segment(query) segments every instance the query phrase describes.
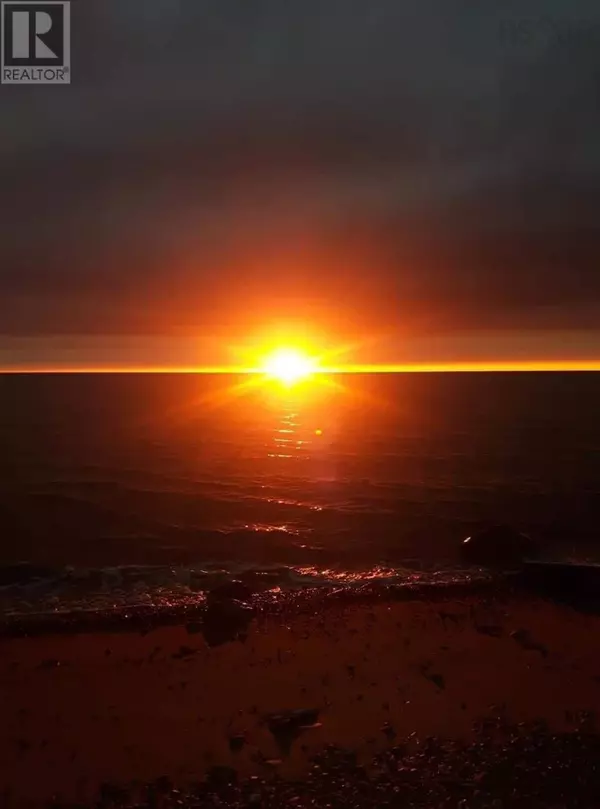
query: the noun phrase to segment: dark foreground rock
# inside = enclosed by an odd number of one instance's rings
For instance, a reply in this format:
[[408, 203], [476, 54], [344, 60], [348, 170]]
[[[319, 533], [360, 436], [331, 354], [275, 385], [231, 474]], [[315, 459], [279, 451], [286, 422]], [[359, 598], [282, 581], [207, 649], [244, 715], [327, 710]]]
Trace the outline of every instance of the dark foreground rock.
[[233, 599], [238, 601], [247, 602], [251, 600], [253, 594], [251, 589], [241, 581], [237, 580], [232, 580], [213, 587], [207, 594], [207, 599], [209, 603], [213, 603], [220, 601]]
[[539, 557], [540, 548], [537, 543], [527, 535], [508, 525], [497, 525], [480, 531], [465, 539], [461, 546], [461, 558], [466, 563], [490, 567], [513, 568], [522, 566], [525, 560]]
[[254, 616], [254, 611], [245, 603], [232, 599], [219, 599], [209, 603], [206, 610], [201, 627], [202, 633], [208, 646], [213, 647], [235, 640], [245, 640], [248, 628]]
[[320, 713], [319, 709], [299, 709], [270, 715], [266, 717], [266, 722], [269, 729], [276, 741], [282, 754], [287, 756], [291, 749], [293, 742], [301, 735], [303, 731], [317, 725]]

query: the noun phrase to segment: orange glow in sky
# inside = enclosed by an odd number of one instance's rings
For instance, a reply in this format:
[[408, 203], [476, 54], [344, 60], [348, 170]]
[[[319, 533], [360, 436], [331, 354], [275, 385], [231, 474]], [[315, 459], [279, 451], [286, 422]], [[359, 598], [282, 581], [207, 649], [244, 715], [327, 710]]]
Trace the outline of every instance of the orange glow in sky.
[[183, 373], [248, 375], [248, 384], [266, 384], [288, 387], [301, 383], [313, 384], [333, 375], [376, 373], [488, 371], [600, 371], [600, 331], [488, 331], [413, 335], [407, 330], [390, 333], [365, 334], [355, 338], [322, 331], [309, 322], [293, 322], [264, 328], [257, 333], [219, 337], [155, 336], [68, 336], [17, 338], [6, 337], [0, 340], [0, 373]]
[[[333, 367], [319, 367], [309, 373], [325, 375], [349, 374], [430, 373], [461, 372], [600, 372], [600, 361], [588, 360], [544, 361], [508, 361], [444, 363], [421, 363], [350, 365], [340, 365]], [[214, 366], [206, 367], [184, 366], [98, 365], [44, 366], [29, 364], [0, 369], [0, 373], [7, 374], [32, 373], [57, 374], [64, 373], [89, 373], [118, 374], [122, 373], [163, 374], [191, 374], [225, 375], [266, 374], [265, 368], [249, 368], [245, 366]]]

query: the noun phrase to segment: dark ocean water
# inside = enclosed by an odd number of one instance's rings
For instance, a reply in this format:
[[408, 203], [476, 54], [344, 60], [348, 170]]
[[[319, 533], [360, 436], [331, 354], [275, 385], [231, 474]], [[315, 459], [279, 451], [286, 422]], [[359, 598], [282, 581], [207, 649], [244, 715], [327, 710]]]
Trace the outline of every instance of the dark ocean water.
[[24, 611], [90, 609], [131, 603], [160, 604], [197, 596], [209, 583], [235, 574], [263, 589], [336, 581], [362, 581], [369, 575], [397, 580], [472, 575], [458, 569], [457, 546], [466, 535], [493, 522], [509, 522], [539, 538], [548, 557], [600, 559], [600, 373], [358, 375], [315, 380], [288, 391], [254, 377], [175, 375], [0, 375], [0, 606], [7, 615]]

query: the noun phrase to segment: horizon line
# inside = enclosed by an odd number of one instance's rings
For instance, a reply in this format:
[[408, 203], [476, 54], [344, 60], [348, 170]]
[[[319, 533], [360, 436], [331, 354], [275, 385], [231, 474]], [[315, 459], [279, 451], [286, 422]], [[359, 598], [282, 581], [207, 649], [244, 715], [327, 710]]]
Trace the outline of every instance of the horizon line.
[[[490, 362], [367, 364], [353, 364], [316, 368], [310, 375], [323, 374], [329, 375], [338, 374], [440, 373], [481, 372], [596, 372], [600, 371], [600, 359], [591, 361], [530, 361], [512, 362], [506, 361]], [[7, 375], [130, 374], [217, 375], [269, 375], [264, 369], [241, 366], [150, 366], [48, 367], [22, 366], [16, 367], [0, 368], [0, 375]]]

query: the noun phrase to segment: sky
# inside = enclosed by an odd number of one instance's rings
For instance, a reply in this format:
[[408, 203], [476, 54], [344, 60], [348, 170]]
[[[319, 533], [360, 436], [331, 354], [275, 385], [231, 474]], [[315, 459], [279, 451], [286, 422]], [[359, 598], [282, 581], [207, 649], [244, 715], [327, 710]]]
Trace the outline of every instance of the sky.
[[355, 347], [351, 361], [600, 360], [600, 137], [600, 6], [593, 0], [422, 0], [418, 3], [376, 0], [76, 0], [72, 4], [72, 85], [36, 87], [0, 85], [0, 368], [29, 368], [217, 364], [233, 361], [232, 348], [278, 322]]

